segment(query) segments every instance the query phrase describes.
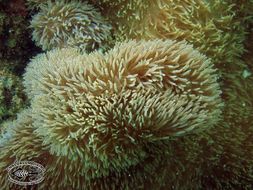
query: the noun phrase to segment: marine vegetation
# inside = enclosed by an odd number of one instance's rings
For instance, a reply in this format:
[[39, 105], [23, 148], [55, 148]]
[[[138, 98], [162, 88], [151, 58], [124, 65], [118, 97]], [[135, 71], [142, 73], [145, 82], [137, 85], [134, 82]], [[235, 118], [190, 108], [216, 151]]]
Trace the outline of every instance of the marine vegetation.
[[32, 53], [34, 46], [30, 37], [30, 31], [28, 30], [29, 22], [27, 19], [28, 17], [26, 10], [24, 10], [24, 3], [20, 5], [21, 4], [13, 3], [17, 1], [8, 1], [4, 3], [0, 3], [0, 58], [8, 59], [12, 61], [14, 57], [19, 60], [20, 64], [18, 67], [24, 66], [25, 64], [33, 53]]
[[16, 113], [22, 109], [25, 105], [26, 101], [26, 97], [23, 91], [23, 86], [20, 78], [4, 67], [1, 66], [6, 64], [2, 63], [7, 61], [1, 60], [0, 63], [0, 125], [4, 120], [16, 118], [15, 117]]
[[38, 46], [42, 47], [43, 50], [49, 50], [57, 47], [60, 48], [69, 46], [79, 48], [83, 50], [90, 51], [105, 45], [105, 41], [109, 40], [111, 27], [101, 16], [99, 12], [91, 5], [83, 2], [76, 1], [72, 1], [68, 3], [62, 0], [53, 3], [49, 2], [45, 5], [41, 6], [41, 10], [33, 17], [31, 23], [31, 27], [33, 31], [32, 35], [33, 39]]

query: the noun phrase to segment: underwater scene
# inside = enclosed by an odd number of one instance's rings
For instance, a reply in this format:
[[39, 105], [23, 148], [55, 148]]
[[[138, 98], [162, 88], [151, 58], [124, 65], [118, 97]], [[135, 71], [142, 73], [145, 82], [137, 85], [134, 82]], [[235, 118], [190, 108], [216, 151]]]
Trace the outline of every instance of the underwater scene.
[[253, 0], [0, 0], [0, 190], [253, 190]]

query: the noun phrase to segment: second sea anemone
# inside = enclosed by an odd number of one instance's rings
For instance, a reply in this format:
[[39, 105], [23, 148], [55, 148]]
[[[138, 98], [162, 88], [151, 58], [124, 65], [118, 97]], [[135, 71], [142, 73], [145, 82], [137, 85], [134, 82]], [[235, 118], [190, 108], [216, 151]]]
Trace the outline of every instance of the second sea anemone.
[[239, 56], [244, 52], [243, 42], [246, 33], [245, 28], [237, 18], [233, 9], [234, 5], [225, 1], [215, 0], [206, 1], [198, 0], [161, 0], [155, 1], [151, 0], [139, 1], [131, 0], [127, 1], [123, 0], [117, 0], [113, 1], [105, 0], [99, 0], [97, 1], [89, 0], [101, 8], [103, 14], [109, 18], [115, 29], [115, 33], [117, 41], [123, 41], [126, 39], [157, 39], [155, 38], [167, 39], [186, 40], [194, 45], [194, 47], [212, 59], [215, 64], [224, 64], [224, 60], [228, 63], [232, 63], [235, 57]]
[[90, 51], [103, 46], [110, 36], [111, 27], [102, 17], [92, 5], [83, 2], [73, 1], [67, 3], [62, 0], [61, 1], [49, 2], [45, 5], [41, 5], [41, 10], [32, 18], [31, 25], [33, 31], [32, 35], [35, 42], [38, 46], [42, 47], [43, 50], [49, 50], [58, 47], [58, 48], [67, 47], [67, 46], [81, 48], [79, 49]]

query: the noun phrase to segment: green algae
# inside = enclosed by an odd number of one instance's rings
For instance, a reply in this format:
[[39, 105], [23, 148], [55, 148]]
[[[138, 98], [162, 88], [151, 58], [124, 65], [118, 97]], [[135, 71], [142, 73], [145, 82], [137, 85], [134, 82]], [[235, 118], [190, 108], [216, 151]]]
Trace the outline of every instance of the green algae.
[[9, 71], [5, 69], [0, 69], [0, 124], [4, 121], [8, 119], [15, 118], [16, 114], [20, 110], [25, 106], [26, 102], [26, 97], [24, 94], [22, 85], [20, 77], [16, 76], [12, 73]]

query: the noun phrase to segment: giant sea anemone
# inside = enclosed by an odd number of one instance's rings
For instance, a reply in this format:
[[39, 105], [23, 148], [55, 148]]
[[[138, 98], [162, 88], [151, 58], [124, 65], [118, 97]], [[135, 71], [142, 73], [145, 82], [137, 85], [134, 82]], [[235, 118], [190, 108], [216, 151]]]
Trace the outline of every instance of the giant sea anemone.
[[97, 52], [87, 55], [78, 55], [77, 51], [72, 49], [54, 50], [34, 58], [27, 68], [24, 84], [32, 99], [33, 116], [37, 132], [43, 136], [44, 143], [49, 145], [52, 154], [65, 156], [77, 163], [83, 163], [81, 173], [89, 173], [91, 178], [108, 175], [112, 171], [120, 171], [138, 163], [148, 155], [142, 149], [146, 143], [160, 140], [183, 134], [189, 131], [203, 129], [214, 125], [219, 119], [222, 104], [220, 97], [220, 91], [215, 72], [209, 60], [184, 42], [155, 40], [153, 41], [132, 41], [118, 45], [104, 55]]
[[[171, 175], [170, 181], [174, 183], [177, 176], [183, 175], [179, 159], [182, 154], [174, 150], [172, 143], [169, 139], [182, 134], [212, 126], [219, 120], [222, 104], [220, 97], [220, 91], [215, 70], [209, 60], [185, 42], [179, 42], [168, 40], [155, 40], [153, 41], [131, 41], [117, 45], [110, 51], [105, 54], [94, 52], [90, 54], [80, 54], [74, 49], [57, 49], [35, 57], [29, 65], [24, 76], [26, 91], [30, 91], [31, 108], [20, 113], [18, 119], [7, 127], [0, 140], [0, 147], [2, 154], [0, 167], [5, 167], [16, 158], [34, 160], [46, 166], [47, 170], [44, 181], [39, 185], [42, 189], [49, 186], [55, 189], [124, 189], [131, 188], [162, 187], [167, 176], [166, 172], [168, 168], [176, 170]], [[0, 180], [1, 187], [13, 187], [5, 180]], [[6, 179], [6, 173], [0, 173], [2, 179]], [[17, 144], [18, 138], [23, 140]], [[189, 158], [186, 154], [183, 160]], [[193, 181], [189, 178], [186, 183]], [[178, 150], [183, 148], [178, 145]], [[160, 175], [155, 175], [159, 171]]]

